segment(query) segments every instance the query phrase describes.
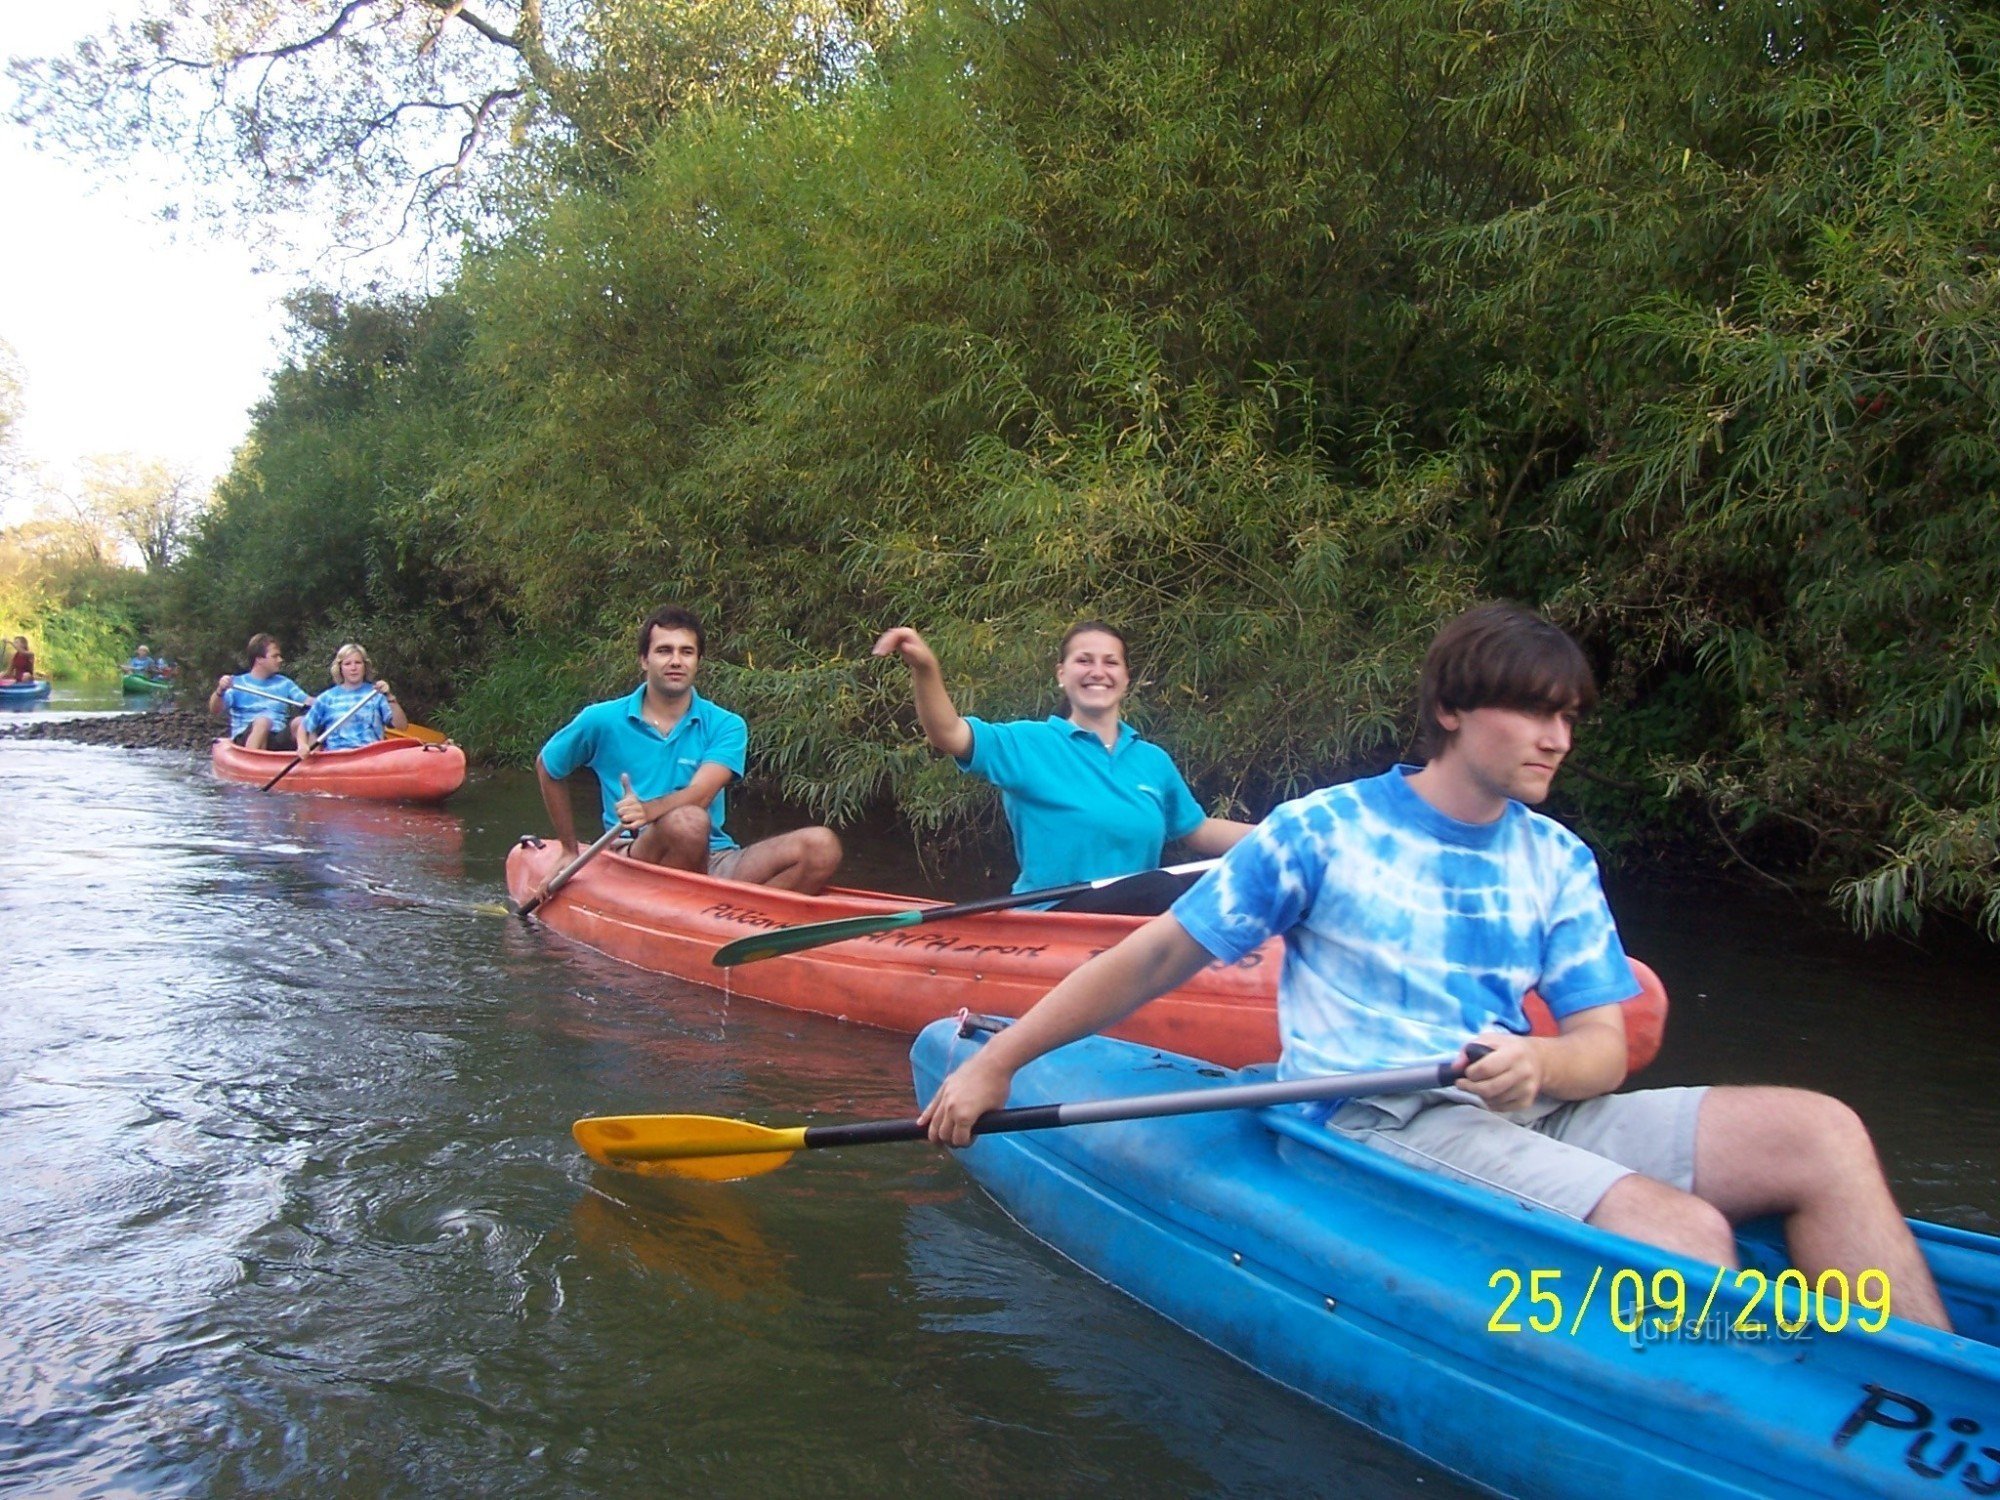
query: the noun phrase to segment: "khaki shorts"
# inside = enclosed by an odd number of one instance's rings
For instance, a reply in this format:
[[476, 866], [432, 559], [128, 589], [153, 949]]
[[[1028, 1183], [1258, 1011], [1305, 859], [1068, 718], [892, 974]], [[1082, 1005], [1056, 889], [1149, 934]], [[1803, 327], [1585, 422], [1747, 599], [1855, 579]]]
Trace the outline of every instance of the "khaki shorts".
[[1696, 1129], [1705, 1087], [1677, 1087], [1606, 1096], [1579, 1102], [1545, 1102], [1511, 1114], [1495, 1114], [1460, 1090], [1442, 1090], [1345, 1104], [1327, 1123], [1327, 1128], [1411, 1164], [1582, 1220], [1592, 1212], [1612, 1185], [1635, 1172], [1689, 1193], [1693, 1190]]
[[[725, 850], [711, 853], [705, 873], [716, 878], [732, 879], [731, 871], [745, 852], [745, 846], [738, 846]], [[621, 832], [620, 838], [613, 843], [614, 852], [628, 854], [637, 834], [629, 829]]]

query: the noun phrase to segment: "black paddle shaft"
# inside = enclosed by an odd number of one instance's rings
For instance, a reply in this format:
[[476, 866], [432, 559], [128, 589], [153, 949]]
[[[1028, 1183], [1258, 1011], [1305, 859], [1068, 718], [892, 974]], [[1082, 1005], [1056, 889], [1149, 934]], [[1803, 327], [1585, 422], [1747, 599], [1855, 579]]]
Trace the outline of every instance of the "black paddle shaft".
[[[1075, 1103], [1034, 1106], [988, 1111], [974, 1125], [975, 1136], [1284, 1104], [1410, 1092], [1449, 1086], [1462, 1075], [1455, 1058], [1397, 1069]], [[807, 1149], [921, 1140], [928, 1129], [916, 1119], [808, 1127], [803, 1140]], [[1474, 1042], [1466, 1047], [1468, 1062], [1477, 1061], [1492, 1049]]]

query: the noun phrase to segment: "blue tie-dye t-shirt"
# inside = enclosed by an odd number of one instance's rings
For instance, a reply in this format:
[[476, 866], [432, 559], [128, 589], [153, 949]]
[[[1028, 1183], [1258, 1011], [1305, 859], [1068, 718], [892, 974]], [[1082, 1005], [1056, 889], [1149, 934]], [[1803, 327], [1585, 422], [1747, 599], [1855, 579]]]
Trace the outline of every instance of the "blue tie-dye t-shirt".
[[1401, 1065], [1449, 1055], [1484, 1027], [1528, 1031], [1521, 997], [1535, 987], [1556, 1017], [1634, 997], [1639, 990], [1601, 890], [1594, 856], [1569, 829], [1514, 802], [1491, 824], [1465, 824], [1440, 813], [1407, 785], [1414, 767], [1398, 767], [1376, 777], [1325, 789], [1280, 806], [1171, 909], [1194, 940], [1225, 963], [1234, 961], [1275, 933], [1286, 939], [1277, 1003], [1283, 1051], [1279, 1072], [1285, 1078]]
[[363, 747], [382, 740], [393, 723], [393, 713], [385, 698], [377, 695], [372, 683], [336, 684], [321, 691], [304, 719], [305, 727], [315, 735], [326, 736], [325, 748], [337, 750]]

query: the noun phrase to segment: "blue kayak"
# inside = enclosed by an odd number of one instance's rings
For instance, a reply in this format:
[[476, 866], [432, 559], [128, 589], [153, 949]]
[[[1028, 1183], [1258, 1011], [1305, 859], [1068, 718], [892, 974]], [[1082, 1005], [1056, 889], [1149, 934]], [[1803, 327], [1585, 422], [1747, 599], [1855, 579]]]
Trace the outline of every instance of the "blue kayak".
[[52, 690], [52, 683], [46, 679], [38, 679], [29, 683], [10, 683], [0, 684], [0, 704], [19, 704], [32, 703], [49, 697]]
[[[1949, 1336], [1886, 1317], [1878, 1281], [1850, 1301], [1816, 1293], [1785, 1261], [1776, 1225], [1754, 1225], [1742, 1236], [1744, 1271], [1729, 1273], [1402, 1165], [1315, 1127], [1290, 1110], [1228, 1112], [982, 1137], [959, 1158], [1022, 1226], [1097, 1276], [1247, 1364], [1451, 1470], [1504, 1494], [1608, 1500], [1612, 1497], [1996, 1495], [2000, 1484], [2000, 1239], [1914, 1223], [1959, 1333]], [[1010, 1104], [1027, 1105], [1218, 1087], [1260, 1078], [1132, 1044], [1092, 1037], [1043, 1058], [1018, 1075]], [[911, 1057], [920, 1100], [982, 1041], [941, 1020], [919, 1036]]]

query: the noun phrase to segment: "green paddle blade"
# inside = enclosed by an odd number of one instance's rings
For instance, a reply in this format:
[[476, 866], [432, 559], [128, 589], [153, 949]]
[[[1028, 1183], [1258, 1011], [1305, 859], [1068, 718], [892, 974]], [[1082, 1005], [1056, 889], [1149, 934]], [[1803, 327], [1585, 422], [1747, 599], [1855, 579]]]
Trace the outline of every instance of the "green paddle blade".
[[637, 1115], [580, 1119], [573, 1126], [573, 1136], [585, 1153], [600, 1164], [649, 1175], [670, 1175], [720, 1182], [773, 1172], [805, 1145], [805, 1127], [773, 1129], [742, 1121], [698, 1115]]
[[733, 941], [718, 949], [711, 958], [714, 966], [727, 968], [871, 934], [919, 924], [925, 917], [924, 908], [905, 911], [857, 917], [776, 929]]

